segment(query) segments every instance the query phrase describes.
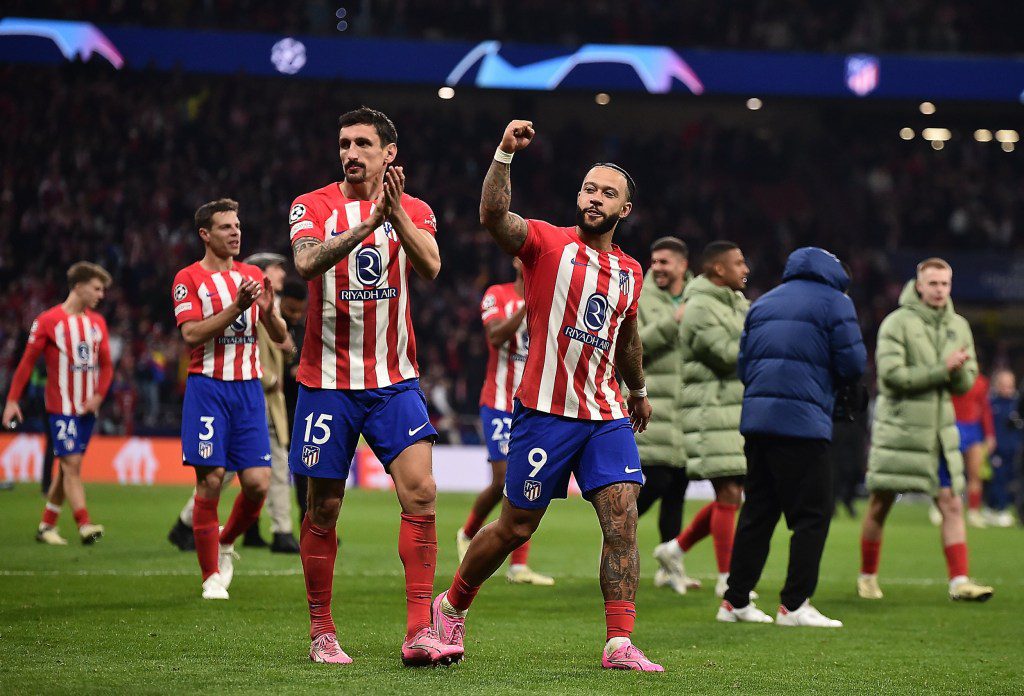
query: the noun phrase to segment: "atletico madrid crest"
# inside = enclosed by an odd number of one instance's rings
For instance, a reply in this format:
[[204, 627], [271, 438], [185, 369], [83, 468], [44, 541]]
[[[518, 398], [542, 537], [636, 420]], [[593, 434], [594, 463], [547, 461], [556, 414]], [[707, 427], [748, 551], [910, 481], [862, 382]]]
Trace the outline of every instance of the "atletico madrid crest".
[[307, 468], [311, 468], [319, 462], [320, 450], [319, 446], [308, 445], [303, 446], [301, 458], [303, 463]]
[[536, 500], [540, 497], [542, 485], [541, 481], [531, 480], [527, 480], [524, 485], [524, 496], [527, 500], [532, 502]]
[[629, 294], [632, 275], [631, 271], [627, 269], [619, 270], [619, 278], [618, 282], [620, 295], [625, 295]]
[[206, 459], [211, 458], [213, 451], [213, 442], [204, 441], [199, 443], [198, 451], [201, 458]]

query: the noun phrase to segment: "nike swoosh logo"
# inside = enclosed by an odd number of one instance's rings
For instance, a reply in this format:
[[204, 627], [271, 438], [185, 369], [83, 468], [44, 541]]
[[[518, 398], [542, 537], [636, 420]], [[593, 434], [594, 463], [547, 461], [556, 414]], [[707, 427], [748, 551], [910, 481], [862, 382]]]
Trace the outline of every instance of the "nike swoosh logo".
[[637, 468], [633, 469], [633, 468], [626, 467], [625, 469], [625, 473], [629, 474], [636, 473], [641, 471], [641, 468]]
[[414, 429], [409, 429], [408, 431], [408, 435], [411, 436], [415, 435], [418, 432], [429, 425], [429, 423], [424, 423], [424, 424]]
[[574, 259], [571, 259], [571, 264], [573, 265], [580, 266], [584, 266], [584, 267], [588, 266], [588, 262], [581, 262]]

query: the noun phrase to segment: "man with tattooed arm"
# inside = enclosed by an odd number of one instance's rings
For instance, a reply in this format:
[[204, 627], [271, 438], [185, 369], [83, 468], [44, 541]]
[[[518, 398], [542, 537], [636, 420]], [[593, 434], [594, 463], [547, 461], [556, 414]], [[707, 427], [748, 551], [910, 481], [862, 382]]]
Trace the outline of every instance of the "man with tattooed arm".
[[[511, 197], [510, 164], [514, 154], [528, 146], [535, 134], [532, 122], [517, 120], [507, 126], [483, 184], [479, 218], [503, 251], [522, 260], [530, 351], [515, 401], [507, 460], [505, 494], [499, 519], [476, 533], [449, 589], [435, 598], [432, 608], [434, 626], [443, 644], [463, 646], [465, 616], [481, 584], [497, 570], [508, 554], [528, 540], [538, 527], [552, 498], [566, 498], [570, 474], [574, 474], [585, 498], [594, 505], [604, 537], [600, 568], [607, 631], [601, 666], [608, 669], [663, 671], [629, 641], [635, 618], [635, 597], [639, 576], [636, 499], [643, 481], [640, 461], [633, 433], [645, 430], [651, 416], [642, 367], [642, 347], [637, 328], [637, 307], [643, 275], [640, 265], [611, 241], [618, 224], [632, 211], [635, 186], [631, 176], [617, 164], [597, 163], [588, 170], [578, 193], [575, 227], [558, 227], [539, 220], [527, 220], [509, 211]], [[616, 372], [630, 389], [625, 402], [619, 390]]]
[[394, 165], [398, 136], [393, 122], [383, 113], [363, 106], [339, 118], [338, 146], [345, 179], [297, 197], [290, 210], [289, 222], [296, 269], [309, 284], [306, 330], [297, 378], [300, 385], [295, 410], [289, 465], [292, 472], [309, 478], [308, 511], [302, 524], [300, 547], [310, 617], [311, 661], [346, 665], [352, 661], [339, 645], [331, 609], [334, 568], [338, 550], [336, 527], [351, 463], [361, 434], [393, 479], [401, 508], [398, 549], [406, 573], [407, 629], [400, 653], [406, 666], [445, 665], [462, 656], [462, 648], [440, 644], [431, 624], [430, 605], [437, 553], [432, 446], [437, 434], [430, 422], [420, 387], [408, 292], [409, 269], [431, 281], [440, 271], [435, 218], [426, 202], [406, 194], [403, 167]]

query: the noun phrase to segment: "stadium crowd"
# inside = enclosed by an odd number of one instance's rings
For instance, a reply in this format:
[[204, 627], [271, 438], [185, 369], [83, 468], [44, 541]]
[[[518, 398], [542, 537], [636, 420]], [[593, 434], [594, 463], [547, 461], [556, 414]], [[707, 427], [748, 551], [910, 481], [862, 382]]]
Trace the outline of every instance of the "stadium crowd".
[[1024, 18], [1020, 5], [989, 0], [971, 3], [886, 0], [843, 0], [822, 6], [802, 0], [745, 0], [714, 5], [638, 0], [628, 2], [550, 3], [537, 0], [455, 0], [409, 2], [405, 0], [314, 0], [286, 5], [270, 0], [183, 0], [175, 3], [80, 0], [60, 0], [43, 5], [29, 0], [8, 2], [8, 14], [84, 20], [103, 23], [325, 35], [339, 34], [403, 38], [489, 40], [499, 36], [511, 41], [574, 44], [593, 42], [648, 43], [700, 48], [829, 51], [914, 51], [1004, 53], [1020, 52], [1021, 45], [1015, 29]]
[[[104, 407], [102, 429], [107, 432], [176, 432], [184, 380], [184, 346], [174, 328], [169, 294], [173, 272], [201, 254], [191, 215], [200, 203], [221, 195], [240, 200], [244, 255], [263, 250], [290, 254], [286, 230], [287, 207], [295, 195], [339, 177], [335, 139], [337, 113], [367, 98], [322, 82], [219, 78], [140, 72], [115, 74], [91, 64], [55, 69], [2, 66], [0, 75], [8, 88], [1, 97], [3, 167], [0, 171], [0, 285], [7, 300], [0, 310], [0, 382], [6, 384], [25, 341], [28, 321], [64, 293], [63, 276], [70, 263], [86, 257], [111, 270], [115, 281], [101, 309], [109, 319], [116, 370], [112, 398]], [[1015, 196], [1024, 166], [1019, 157], [965, 137], [936, 153], [924, 141], [900, 141], [895, 122], [866, 114], [819, 115], [817, 127], [789, 126], [785, 118], [761, 119], [757, 125], [707, 114], [680, 118], [673, 126], [623, 121], [615, 130], [590, 122], [583, 111], [550, 127], [518, 166], [514, 208], [525, 215], [572, 216], [566, 195], [578, 186], [581, 162], [615, 159], [636, 173], [639, 202], [622, 235], [623, 248], [643, 260], [653, 238], [674, 233], [698, 250], [714, 238], [740, 242], [751, 264], [750, 299], [776, 285], [789, 250], [812, 243], [831, 249], [852, 266], [852, 290], [867, 345], [873, 346], [877, 324], [895, 305], [904, 280], [891, 270], [887, 251], [927, 247], [936, 253], [983, 243], [993, 248], [1020, 249], [1021, 197]], [[409, 175], [408, 190], [429, 202], [437, 214], [443, 267], [438, 283], [415, 286], [414, 315], [425, 385], [437, 415], [475, 413], [487, 350], [476, 309], [485, 286], [511, 278], [511, 266], [478, 224], [479, 191], [496, 127], [507, 115], [482, 104], [469, 109], [422, 94], [378, 94], [399, 128], [399, 159]], [[980, 334], [979, 343], [994, 360], [993, 349]]]

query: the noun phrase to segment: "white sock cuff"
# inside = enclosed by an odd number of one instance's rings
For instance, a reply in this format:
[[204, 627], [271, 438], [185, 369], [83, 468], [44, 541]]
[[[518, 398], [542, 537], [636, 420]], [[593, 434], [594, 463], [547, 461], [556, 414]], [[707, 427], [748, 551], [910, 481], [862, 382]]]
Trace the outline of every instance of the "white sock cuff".
[[60, 513], [62, 509], [61, 506], [48, 502], [45, 504], [45, 508], [50, 511], [56, 513]]

